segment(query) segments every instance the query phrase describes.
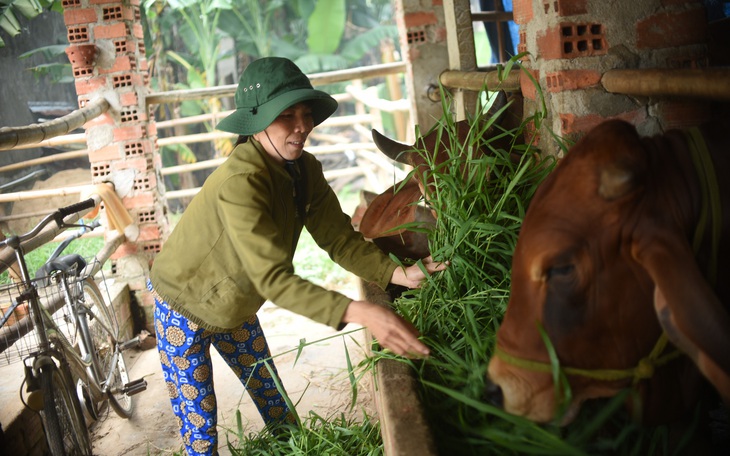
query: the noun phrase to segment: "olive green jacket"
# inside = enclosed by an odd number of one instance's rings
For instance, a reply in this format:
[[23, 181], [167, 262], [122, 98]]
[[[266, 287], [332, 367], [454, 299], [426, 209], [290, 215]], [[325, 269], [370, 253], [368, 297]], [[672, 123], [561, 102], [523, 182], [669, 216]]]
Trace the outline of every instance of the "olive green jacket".
[[[302, 228], [302, 223], [296, 215], [292, 179], [282, 165], [276, 163], [252, 137], [247, 142], [236, 147], [230, 157], [208, 177], [200, 192], [194, 197], [154, 261], [151, 271], [151, 281], [156, 293], [175, 310], [207, 330], [220, 331], [237, 328], [267, 300], [292, 311], [333, 327], [340, 328], [342, 316], [351, 299], [339, 293], [327, 290], [297, 276], [292, 263], [294, 253]], [[304, 152], [306, 178], [306, 227], [318, 245], [337, 263], [347, 270], [384, 288], [390, 280], [396, 265], [373, 244], [364, 240], [361, 234], [352, 228], [350, 217], [343, 213], [337, 197], [325, 180], [320, 162], [311, 154]]]

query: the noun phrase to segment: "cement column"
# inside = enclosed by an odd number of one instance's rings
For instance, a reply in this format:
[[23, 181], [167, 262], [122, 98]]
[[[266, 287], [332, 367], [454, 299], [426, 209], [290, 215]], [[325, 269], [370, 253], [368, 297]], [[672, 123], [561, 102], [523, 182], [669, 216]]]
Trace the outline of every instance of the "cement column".
[[395, 0], [396, 20], [399, 31], [402, 58], [406, 65], [406, 86], [411, 105], [411, 117], [422, 133], [428, 131], [443, 114], [438, 87], [438, 78], [440, 73], [449, 67], [449, 57], [447, 45], [447, 32], [445, 27], [443, 2], [439, 0]]
[[[140, 14], [139, 0], [110, 1], [106, 0], [63, 0], [64, 17], [68, 32], [69, 56], [72, 63], [79, 107], [100, 96], [108, 100], [112, 107], [108, 112], [85, 125], [93, 183], [113, 182], [124, 205], [139, 228], [139, 236], [123, 244], [111, 257], [112, 272], [117, 280], [125, 280], [144, 308], [153, 302], [144, 289], [150, 266], [168, 231], [163, 182], [160, 171], [161, 161], [156, 142], [157, 137], [155, 122], [148, 113], [145, 100], [149, 90], [149, 79]], [[151, 322], [151, 312], [147, 311], [146, 319]]]

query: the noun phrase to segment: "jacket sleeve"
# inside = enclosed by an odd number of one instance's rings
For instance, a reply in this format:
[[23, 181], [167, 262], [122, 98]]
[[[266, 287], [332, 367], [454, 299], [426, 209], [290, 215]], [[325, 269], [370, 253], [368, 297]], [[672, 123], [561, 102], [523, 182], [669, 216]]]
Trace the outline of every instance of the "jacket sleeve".
[[306, 226], [315, 241], [323, 250], [327, 252], [331, 259], [348, 271], [368, 281], [374, 282], [384, 289], [388, 284], [397, 265], [373, 243], [366, 241], [362, 235], [353, 228], [350, 217], [343, 212], [337, 196], [327, 182], [325, 178], [319, 160], [309, 161], [307, 170], [311, 185], [312, 194], [311, 205], [307, 219]]

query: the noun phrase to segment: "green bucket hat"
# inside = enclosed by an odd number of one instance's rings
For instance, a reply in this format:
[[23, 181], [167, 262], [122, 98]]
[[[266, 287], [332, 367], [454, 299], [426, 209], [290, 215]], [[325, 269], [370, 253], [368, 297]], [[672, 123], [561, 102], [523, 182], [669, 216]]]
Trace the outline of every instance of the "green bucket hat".
[[275, 120], [282, 111], [299, 102], [307, 102], [311, 107], [315, 126], [327, 119], [338, 107], [337, 101], [325, 92], [313, 89], [308, 77], [289, 59], [277, 57], [267, 57], [255, 61], [248, 65], [241, 77], [235, 96], [236, 110], [217, 125], [217, 129], [245, 136], [249, 136], [264, 130]]

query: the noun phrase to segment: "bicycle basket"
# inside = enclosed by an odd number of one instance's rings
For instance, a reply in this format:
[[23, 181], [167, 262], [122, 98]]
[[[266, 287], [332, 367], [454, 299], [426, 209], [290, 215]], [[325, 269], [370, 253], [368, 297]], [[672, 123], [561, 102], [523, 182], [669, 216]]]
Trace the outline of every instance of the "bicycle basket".
[[[7, 317], [7, 321], [0, 328], [0, 365], [9, 364], [24, 359], [37, 351], [39, 344], [39, 337], [33, 323], [32, 314], [33, 310], [27, 298], [19, 298], [27, 290], [21, 282], [0, 286], [0, 308], [2, 312], [0, 322]], [[39, 284], [48, 281], [46, 277], [33, 279], [33, 285], [38, 293], [43, 311], [50, 315], [56, 327], [73, 346], [76, 342], [75, 321], [70, 307], [65, 303], [63, 291], [57, 283], [50, 283], [47, 287]], [[71, 290], [78, 290], [83, 277], [69, 277], [68, 282]]]

